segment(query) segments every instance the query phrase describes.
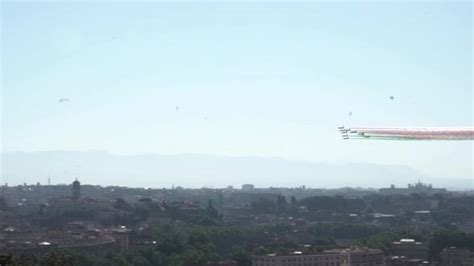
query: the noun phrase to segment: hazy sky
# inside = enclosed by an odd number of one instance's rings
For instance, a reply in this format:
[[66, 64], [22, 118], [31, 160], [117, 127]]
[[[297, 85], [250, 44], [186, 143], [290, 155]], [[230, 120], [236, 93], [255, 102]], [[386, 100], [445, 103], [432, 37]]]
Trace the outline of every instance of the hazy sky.
[[[473, 142], [422, 142], [342, 141], [336, 126], [473, 126], [472, 63], [472, 5], [469, 1], [457, 3], [432, 3], [423, 1], [407, 3], [230, 3], [144, 3], [140, 4], [94, 3], [1, 3], [2, 84], [3, 151], [80, 150], [104, 150], [120, 154], [159, 153], [163, 154], [196, 153], [285, 157], [291, 159], [340, 163], [349, 162], [364, 162], [408, 165], [431, 177], [473, 178]], [[69, 102], [59, 103], [58, 98], [70, 98]]]

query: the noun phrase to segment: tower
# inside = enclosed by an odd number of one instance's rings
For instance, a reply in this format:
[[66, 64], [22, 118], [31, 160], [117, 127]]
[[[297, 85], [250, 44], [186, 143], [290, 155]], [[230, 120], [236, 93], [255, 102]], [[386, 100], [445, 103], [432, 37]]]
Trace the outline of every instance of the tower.
[[80, 197], [80, 183], [77, 179], [76, 177], [76, 179], [72, 184], [72, 199], [75, 200], [79, 199]]

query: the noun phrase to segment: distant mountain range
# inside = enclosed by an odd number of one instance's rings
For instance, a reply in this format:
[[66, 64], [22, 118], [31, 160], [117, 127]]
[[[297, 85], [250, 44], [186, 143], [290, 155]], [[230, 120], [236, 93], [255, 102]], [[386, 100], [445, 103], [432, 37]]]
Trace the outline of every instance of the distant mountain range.
[[250, 183], [260, 187], [294, 187], [303, 185], [314, 188], [357, 187], [369, 187], [374, 188], [387, 187], [391, 184], [405, 187], [409, 183], [413, 183], [419, 180], [426, 183], [431, 183], [436, 187], [446, 187], [450, 189], [472, 189], [472, 180], [464, 179], [431, 179], [423, 175], [414, 169], [399, 165], [385, 165], [365, 163], [332, 164], [315, 162], [295, 161], [270, 157], [235, 157], [216, 155], [194, 154], [164, 155], [155, 154], [133, 155], [117, 155], [100, 151], [47, 151], [45, 152], [9, 152], [0, 154], [2, 165], [0, 176], [0, 182], [7, 182], [12, 185], [25, 182], [30, 183], [38, 182], [45, 184], [50, 176], [53, 184], [62, 183], [71, 183], [76, 176], [82, 183], [102, 185], [120, 185], [134, 187], [152, 187], [156, 188], [176, 186], [191, 187], [224, 187], [231, 185], [239, 188], [241, 184]]

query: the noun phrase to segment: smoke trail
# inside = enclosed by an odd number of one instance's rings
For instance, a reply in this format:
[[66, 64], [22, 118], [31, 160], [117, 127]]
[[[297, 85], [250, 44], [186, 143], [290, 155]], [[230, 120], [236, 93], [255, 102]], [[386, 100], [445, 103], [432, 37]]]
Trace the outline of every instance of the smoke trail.
[[474, 140], [474, 128], [466, 128], [468, 127], [460, 128], [364, 128], [360, 127], [356, 128], [352, 128], [338, 127], [339, 130], [342, 135], [343, 139], [385, 140], [425, 140], [442, 141], [447, 140], [451, 141], [456, 140], [456, 141], [465, 140]]

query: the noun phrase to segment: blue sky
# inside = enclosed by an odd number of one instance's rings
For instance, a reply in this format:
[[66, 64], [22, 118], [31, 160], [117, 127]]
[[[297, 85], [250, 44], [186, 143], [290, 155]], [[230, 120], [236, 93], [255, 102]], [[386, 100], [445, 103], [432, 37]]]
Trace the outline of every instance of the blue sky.
[[[221, 154], [239, 156], [276, 156], [290, 159], [339, 163], [360, 162], [408, 165], [431, 177], [473, 178], [473, 142], [431, 142], [341, 141], [336, 126], [473, 126], [472, 63], [472, 6], [471, 2], [433, 3], [423, 1], [399, 3], [259, 3], [158, 3], [24, 3], [2, 2], [2, 134], [4, 151], [80, 150], [104, 150], [121, 154], [156, 153], [168, 154], [185, 153]], [[59, 104], [57, 99], [66, 97], [71, 101]]]

